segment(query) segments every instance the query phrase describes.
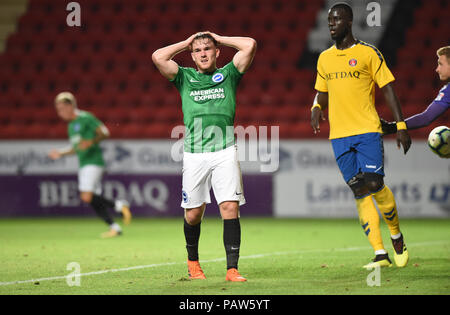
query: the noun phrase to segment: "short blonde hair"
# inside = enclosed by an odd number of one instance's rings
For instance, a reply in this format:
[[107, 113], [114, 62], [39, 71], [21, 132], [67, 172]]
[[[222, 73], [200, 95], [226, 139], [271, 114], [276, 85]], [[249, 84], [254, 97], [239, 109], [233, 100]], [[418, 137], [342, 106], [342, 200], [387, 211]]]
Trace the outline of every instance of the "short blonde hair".
[[55, 99], [55, 104], [59, 102], [62, 102], [67, 103], [73, 105], [73, 107], [77, 108], [77, 103], [75, 98], [73, 94], [69, 92], [62, 92], [58, 94]]
[[448, 62], [450, 63], [450, 46], [445, 46], [440, 48], [437, 50], [437, 54], [438, 58], [440, 56], [444, 56], [442, 55], [446, 56]]

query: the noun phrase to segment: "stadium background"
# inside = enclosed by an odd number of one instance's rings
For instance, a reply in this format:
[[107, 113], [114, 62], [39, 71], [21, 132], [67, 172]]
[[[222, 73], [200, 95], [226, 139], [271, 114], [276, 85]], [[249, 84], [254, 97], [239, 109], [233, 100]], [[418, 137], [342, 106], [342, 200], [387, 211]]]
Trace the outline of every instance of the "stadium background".
[[[327, 124], [322, 124], [322, 132], [314, 137], [309, 124], [310, 108], [314, 96], [315, 66], [318, 54], [331, 44], [326, 23], [326, 11], [335, 1], [247, 0], [236, 1], [98, 0], [79, 0], [81, 11], [81, 26], [68, 27], [66, 6], [71, 1], [51, 0], [0, 0], [0, 199], [0, 216], [20, 216], [93, 215], [90, 208], [80, 205], [77, 195], [76, 173], [77, 166], [75, 157], [52, 163], [46, 156], [48, 149], [67, 145], [67, 127], [56, 115], [53, 105], [54, 96], [61, 91], [72, 91], [77, 98], [79, 107], [92, 112], [109, 127], [112, 137], [102, 144], [108, 164], [104, 190], [106, 195], [124, 197], [130, 200], [136, 216], [180, 216], [181, 165], [170, 156], [176, 139], [171, 139], [171, 130], [182, 123], [180, 100], [176, 89], [160, 75], [151, 62], [151, 54], [156, 49], [184, 39], [198, 31], [209, 30], [222, 35], [250, 36], [258, 41], [258, 51], [253, 64], [241, 82], [237, 97], [236, 126], [279, 126], [280, 145], [276, 147], [279, 168], [274, 172], [261, 172], [261, 165], [268, 161], [267, 148], [256, 142], [259, 160], [255, 162], [242, 162], [245, 192], [248, 203], [242, 211], [243, 216], [308, 217], [356, 217], [352, 194], [342, 180], [334, 160], [329, 142]], [[371, 11], [366, 8], [369, 1], [347, 0], [355, 10], [354, 33], [356, 37], [373, 44], [381, 50], [396, 78], [395, 89], [400, 99], [405, 117], [422, 111], [434, 98], [442, 84], [436, 74], [436, 49], [450, 43], [449, 22], [449, 1], [392, 0], [380, 2], [381, 26], [368, 26], [366, 20]], [[426, 146], [426, 137], [433, 126], [448, 125], [448, 113], [430, 126], [411, 132], [413, 147], [405, 158], [396, 148], [392, 136], [386, 139], [386, 180], [396, 194], [401, 215], [412, 217], [448, 217], [450, 208], [449, 163], [432, 154]], [[389, 110], [377, 88], [377, 110], [382, 118], [393, 120]], [[232, 49], [222, 47], [218, 67], [223, 66], [235, 54]], [[190, 54], [184, 53], [174, 58], [182, 65], [193, 66]], [[211, 208], [209, 215], [219, 215]]]

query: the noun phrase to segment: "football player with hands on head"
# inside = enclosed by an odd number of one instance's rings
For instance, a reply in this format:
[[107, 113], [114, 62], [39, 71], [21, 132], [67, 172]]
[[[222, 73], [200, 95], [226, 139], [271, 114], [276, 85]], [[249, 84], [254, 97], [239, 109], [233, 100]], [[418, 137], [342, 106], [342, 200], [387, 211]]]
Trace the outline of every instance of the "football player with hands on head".
[[404, 155], [409, 150], [411, 143], [402, 114], [401, 108], [391, 83], [394, 79], [380, 51], [373, 46], [355, 38], [352, 33], [353, 10], [347, 3], [336, 3], [330, 9], [328, 15], [328, 26], [335, 45], [322, 52], [317, 62], [317, 77], [315, 87], [318, 93], [311, 111], [311, 125], [314, 133], [320, 132], [320, 122], [324, 120], [323, 110], [329, 109], [330, 138], [337, 163], [346, 183], [353, 191], [361, 225], [375, 252], [375, 259], [363, 268], [368, 268], [393, 266], [385, 249], [381, 235], [379, 217], [374, 200], [389, 228], [394, 251], [395, 264], [401, 268], [408, 263], [408, 254], [400, 228], [395, 198], [392, 192], [384, 182], [384, 161], [381, 123], [374, 105], [375, 83], [381, 89], [397, 123], [397, 146], [403, 148]]
[[[226, 254], [227, 266], [226, 280], [236, 282], [247, 281], [238, 271], [238, 263], [241, 239], [241, 229], [239, 217], [240, 206], [245, 204], [241, 175], [234, 135], [234, 122], [236, 103], [236, 89], [243, 75], [250, 66], [256, 51], [256, 42], [252, 38], [220, 36], [211, 32], [203, 32], [194, 34], [185, 40], [159, 49], [153, 53], [152, 60], [163, 76], [174, 84], [181, 96], [183, 117], [186, 130], [184, 145], [182, 184], [182, 199], [181, 206], [184, 210], [184, 231], [188, 256], [187, 264], [190, 279], [206, 279], [199, 263], [198, 250], [201, 223], [206, 206], [210, 202], [210, 191], [212, 187], [223, 221], [223, 240]], [[222, 68], [217, 68], [216, 61], [220, 54], [219, 45], [231, 47], [237, 50], [232, 60]], [[188, 50], [197, 68], [181, 67], [173, 60], [173, 56]]]
[[71, 144], [69, 148], [55, 149], [51, 150], [48, 155], [51, 159], [56, 160], [69, 155], [77, 155], [79, 163], [78, 179], [80, 195], [81, 200], [86, 204], [90, 204], [97, 214], [109, 227], [109, 231], [102, 234], [102, 238], [109, 238], [118, 236], [122, 234], [122, 229], [113, 219], [107, 209], [112, 208], [117, 212], [122, 214], [124, 223], [129, 224], [131, 220], [131, 215], [128, 202], [124, 200], [109, 200], [101, 195], [102, 189], [101, 182], [104, 171], [105, 164], [102, 151], [98, 143], [109, 137], [109, 132], [105, 125], [89, 112], [78, 109], [76, 100], [73, 94], [69, 92], [62, 92], [57, 95], [55, 99], [55, 108], [59, 117], [68, 123], [68, 133]]

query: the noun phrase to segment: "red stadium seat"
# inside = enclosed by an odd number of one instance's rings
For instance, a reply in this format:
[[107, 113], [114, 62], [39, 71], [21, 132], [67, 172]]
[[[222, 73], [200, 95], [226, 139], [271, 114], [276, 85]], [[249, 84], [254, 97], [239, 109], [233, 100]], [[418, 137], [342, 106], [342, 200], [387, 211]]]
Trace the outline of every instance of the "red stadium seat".
[[50, 129], [50, 125], [41, 121], [35, 121], [24, 128], [22, 132], [23, 132], [22, 137], [28, 139], [34, 139], [51, 138], [49, 134], [46, 132]]
[[291, 133], [292, 137], [299, 138], [297, 137], [306, 138], [326, 138], [328, 137], [329, 129], [327, 124], [321, 124], [320, 129], [321, 129], [320, 133], [316, 134], [314, 134], [314, 133], [311, 126], [308, 122], [301, 122], [303, 123], [299, 123], [291, 125]]
[[143, 138], [143, 125], [136, 123], [126, 123], [118, 127], [114, 133], [113, 137], [118, 138], [116, 137], [125, 138], [134, 138], [138, 139], [139, 138]]
[[26, 126], [20, 122], [11, 122], [7, 124], [2, 126], [2, 128], [0, 128], [0, 138], [3, 139], [23, 139], [23, 131]]
[[302, 109], [299, 107], [291, 105], [287, 105], [285, 106], [279, 107], [274, 114], [274, 122], [277, 122], [281, 124], [286, 123], [295, 122], [299, 122], [301, 119]]
[[16, 108], [10, 107], [0, 107], [0, 123], [2, 126], [2, 127], [14, 121], [14, 113], [16, 110]]
[[149, 123], [156, 120], [155, 118], [154, 109], [152, 108], [141, 106], [142, 107], [138, 107], [131, 109], [129, 109], [129, 113], [128, 115], [130, 119], [131, 122], [138, 123]]
[[144, 125], [143, 131], [144, 135], [148, 138], [170, 138], [172, 127], [165, 123], [162, 123], [158, 122], [145, 126]]
[[[169, 137], [171, 128], [182, 120], [181, 100], [174, 86], [162, 77], [151, 62], [151, 53], [160, 47], [187, 37], [200, 29], [209, 29], [213, 31], [252, 36], [258, 40], [259, 52], [252, 67], [244, 77], [239, 88], [236, 117], [242, 121], [268, 125], [272, 120], [289, 121], [294, 119], [296, 110], [288, 104], [299, 105], [312, 102], [308, 98], [312, 92], [312, 88], [304, 88], [313, 82], [312, 77], [296, 70], [296, 63], [302, 52], [307, 32], [320, 4], [302, 4], [277, 0], [236, 3], [232, 1], [210, 4], [201, 0], [179, 1], [157, 0], [153, 1], [131, 0], [127, 2], [103, 0], [80, 0], [83, 28], [67, 28], [64, 15], [66, 3], [50, 0], [30, 0], [27, 13], [19, 21], [18, 32], [9, 38], [7, 46], [8, 62], [2, 62], [3, 67], [0, 71], [0, 86], [5, 94], [0, 101], [0, 107], [4, 104], [34, 109], [30, 110], [18, 110], [16, 114], [24, 121], [42, 121], [43, 126], [59, 120], [52, 106], [54, 95], [64, 90], [72, 91], [78, 99], [80, 108], [90, 110], [110, 125], [116, 137]], [[31, 135], [40, 133], [43, 138], [67, 138], [65, 127], [56, 127], [46, 131], [33, 122], [27, 132]], [[221, 55], [218, 61], [219, 68], [234, 56], [236, 50], [221, 46]], [[177, 55], [176, 60], [183, 66], [194, 66], [189, 53]], [[4, 112], [0, 112], [0, 120], [7, 123]], [[212, 14], [204, 15], [206, 9]], [[291, 128], [283, 126], [283, 131]], [[29, 114], [38, 112], [34, 117]], [[278, 57], [281, 51], [283, 58]]]
[[180, 116], [182, 115], [181, 110], [182, 109], [178, 110], [176, 108], [172, 107], [161, 107], [159, 108], [154, 110], [154, 116], [155, 120], [163, 122], [168, 122], [168, 123], [172, 122], [177, 121]]
[[68, 135], [67, 130], [67, 123], [63, 122], [57, 122], [59, 123], [48, 125], [46, 126], [45, 133], [41, 135], [45, 138], [49, 138], [49, 139], [53, 138], [58, 139], [67, 139]]
[[237, 106], [236, 108], [235, 117], [236, 123], [239, 125], [245, 124], [250, 121], [253, 120], [253, 117], [255, 110], [256, 109], [248, 106]]

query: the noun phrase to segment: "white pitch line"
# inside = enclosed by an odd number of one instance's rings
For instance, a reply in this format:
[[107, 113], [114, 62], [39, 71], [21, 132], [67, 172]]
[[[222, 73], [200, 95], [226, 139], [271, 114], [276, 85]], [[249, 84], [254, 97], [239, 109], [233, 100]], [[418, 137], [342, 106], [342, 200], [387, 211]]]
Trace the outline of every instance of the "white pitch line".
[[[323, 250], [325, 249], [317, 249], [293, 251], [277, 252], [262, 254], [258, 254], [246, 256], [241, 256], [240, 259], [256, 259], [271, 256], [277, 256], [295, 254], [302, 254], [324, 252], [341, 252], [366, 250], [371, 248], [367, 246], [362, 247], [338, 248]], [[169, 266], [173, 265], [186, 264], [186, 262], [171, 262], [167, 263], [152, 264], [122, 268], [97, 271], [85, 273], [81, 273], [76, 276], [86, 276], [97, 275], [116, 272], [135, 270]], [[9, 285], [31, 283], [65, 279], [69, 276], [58, 276], [34, 279], [5, 282], [0, 282], [0, 286], [5, 286]], [[450, 241], [431, 241], [429, 242], [425, 242], [410, 244], [406, 245], [409, 247], [415, 247], [435, 245], [450, 243]], [[225, 258], [215, 258], [217, 259], [203, 260], [200, 262], [207, 263], [225, 261]], [[71, 274], [70, 278], [72, 278], [74, 274]]]

